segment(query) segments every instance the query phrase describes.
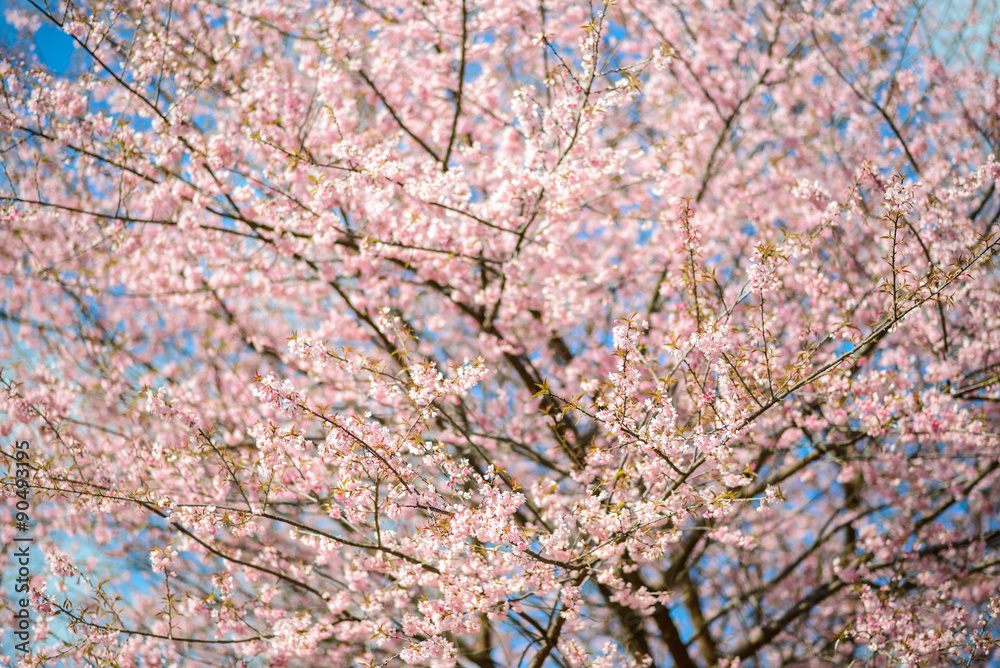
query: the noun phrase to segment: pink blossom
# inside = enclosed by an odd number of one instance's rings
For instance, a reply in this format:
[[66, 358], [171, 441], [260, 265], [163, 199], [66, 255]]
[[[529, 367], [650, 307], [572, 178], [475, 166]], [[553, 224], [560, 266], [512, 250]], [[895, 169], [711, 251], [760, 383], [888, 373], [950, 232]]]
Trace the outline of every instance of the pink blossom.
[[[717, 666], [802, 664], [979, 665], [998, 651], [997, 557], [1000, 296], [996, 137], [999, 52], [975, 26], [998, 23], [980, 4], [914, 17], [912, 2], [857, 3], [589, 2], [209, 2], [124, 0], [64, 4], [50, 17], [28, 2], [4, 10], [18, 33], [1, 64], [0, 383], [4, 573], [24, 579], [40, 636], [24, 665], [188, 665], [346, 665]], [[69, 69], [53, 72], [51, 52], [32, 48], [49, 25], [74, 38]], [[963, 34], [963, 50], [949, 52], [934, 35]]]

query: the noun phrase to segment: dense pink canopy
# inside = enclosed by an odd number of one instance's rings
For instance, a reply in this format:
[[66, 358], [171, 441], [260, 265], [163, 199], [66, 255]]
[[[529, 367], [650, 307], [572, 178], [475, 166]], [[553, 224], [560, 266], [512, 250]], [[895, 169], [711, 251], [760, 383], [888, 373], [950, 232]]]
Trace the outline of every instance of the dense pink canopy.
[[[62, 4], [30, 0], [6, 12], [24, 42], [0, 61], [0, 349], [6, 545], [15, 545], [16, 442], [31, 442], [32, 654], [14, 653], [0, 665], [227, 666], [716, 666], [979, 665], [997, 648], [1000, 569], [1000, 195], [1000, 37], [994, 15], [945, 3], [619, 0], [606, 5], [538, 0], [255, 1], [123, 0]], [[45, 23], [74, 38], [70, 69], [54, 73], [29, 54], [31, 35]]]

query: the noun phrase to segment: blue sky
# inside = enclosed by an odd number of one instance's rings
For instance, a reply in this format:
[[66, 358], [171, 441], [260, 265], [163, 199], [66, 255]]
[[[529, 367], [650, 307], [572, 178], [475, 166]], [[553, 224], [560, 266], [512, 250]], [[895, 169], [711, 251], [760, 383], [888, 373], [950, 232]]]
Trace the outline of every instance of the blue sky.
[[[62, 73], [68, 70], [72, 54], [75, 46], [71, 38], [50, 22], [46, 22], [36, 33], [33, 40], [36, 53], [41, 61], [53, 71]], [[15, 0], [0, 0], [0, 38], [7, 47], [14, 46], [18, 36], [16, 30], [6, 20], [5, 16], [8, 9], [21, 4]]]

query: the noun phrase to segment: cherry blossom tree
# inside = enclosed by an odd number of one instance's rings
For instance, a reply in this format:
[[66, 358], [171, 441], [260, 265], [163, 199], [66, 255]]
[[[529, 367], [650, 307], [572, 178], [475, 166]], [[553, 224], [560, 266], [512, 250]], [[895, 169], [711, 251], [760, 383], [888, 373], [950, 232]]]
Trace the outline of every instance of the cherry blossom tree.
[[[995, 655], [1000, 611], [1000, 275], [994, 265], [1000, 246], [1000, 30], [989, 6], [835, 0], [561, 2], [468, 0], [120, 0], [22, 1], [6, 11], [20, 36], [1, 62], [0, 345], [5, 572], [14, 564], [15, 442], [30, 441], [34, 564], [30, 582], [33, 645], [3, 665], [50, 666], [807, 666], [984, 665]], [[52, 72], [30, 53], [31, 36], [43, 25], [58, 26], [75, 42], [71, 68]]]

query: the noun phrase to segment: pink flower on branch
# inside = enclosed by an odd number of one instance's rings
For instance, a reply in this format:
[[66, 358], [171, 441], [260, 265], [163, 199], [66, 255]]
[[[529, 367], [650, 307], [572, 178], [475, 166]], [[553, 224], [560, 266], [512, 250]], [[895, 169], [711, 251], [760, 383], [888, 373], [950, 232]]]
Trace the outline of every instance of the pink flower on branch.
[[[6, 545], [32, 534], [32, 559], [7, 549], [4, 573], [23, 567], [37, 633], [31, 661], [132, 666], [184, 664], [502, 666], [775, 666], [789, 664], [971, 665], [993, 661], [997, 649], [998, 351], [997, 53], [984, 33], [964, 30], [966, 51], [944, 50], [936, 36], [998, 22], [985, 8], [920, 14], [897, 0], [871, 7], [849, 0], [817, 9], [790, 3], [546, 3], [545, 8], [489, 1], [214, 3], [126, 1], [9, 7], [7, 21], [21, 30], [2, 64], [0, 216], [0, 429], [9, 520], [0, 530]], [[53, 71], [45, 39], [61, 29], [74, 50], [67, 70]]]

